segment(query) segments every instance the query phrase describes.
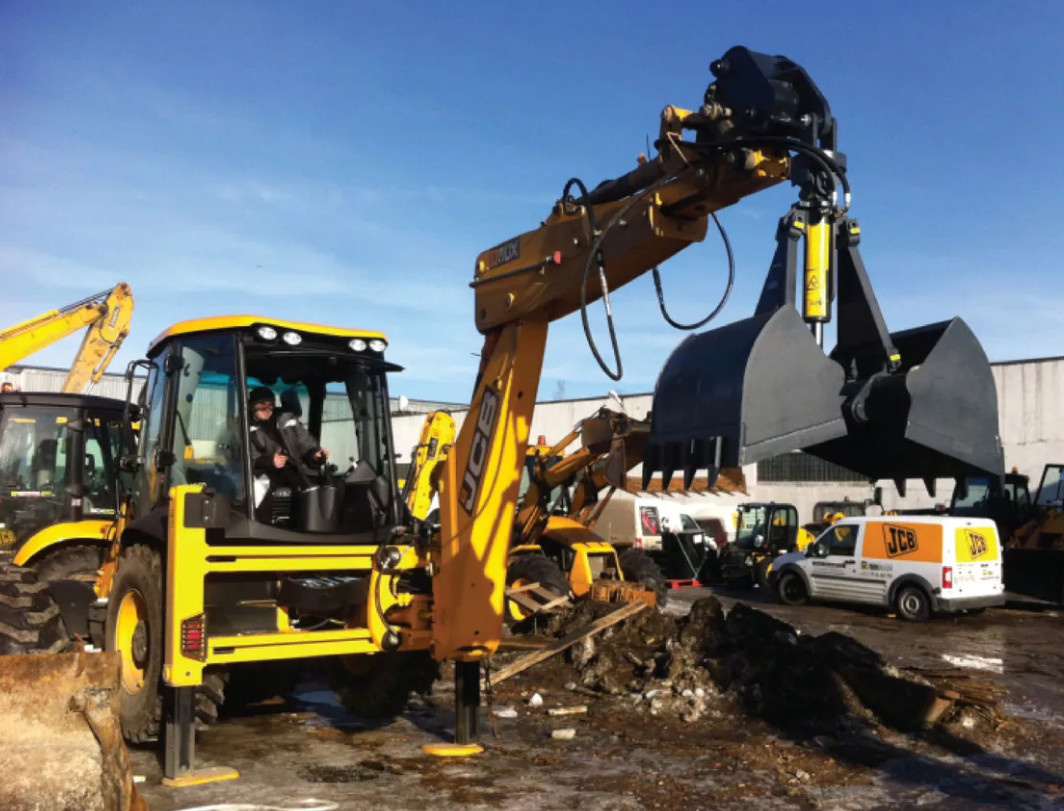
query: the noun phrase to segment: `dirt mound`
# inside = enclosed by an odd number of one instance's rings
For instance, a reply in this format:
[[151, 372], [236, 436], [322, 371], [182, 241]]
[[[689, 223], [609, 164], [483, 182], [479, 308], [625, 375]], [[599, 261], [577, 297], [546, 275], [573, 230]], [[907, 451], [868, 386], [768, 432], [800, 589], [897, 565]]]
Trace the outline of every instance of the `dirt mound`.
[[[740, 603], [727, 613], [714, 597], [697, 601], [688, 616], [677, 618], [649, 610], [574, 645], [566, 655], [576, 681], [586, 689], [615, 696], [631, 695], [635, 709], [656, 714], [675, 714], [687, 722], [721, 710], [722, 702], [738, 699], [747, 711], [796, 736], [830, 735], [854, 726], [883, 724], [904, 733], [949, 724], [955, 727], [963, 714], [965, 729], [993, 730], [1002, 721], [997, 691], [988, 683], [969, 680], [966, 692], [955, 676], [897, 670], [886, 663], [879, 654], [846, 635], [833, 632], [817, 636], [804, 635], [788, 624]], [[611, 607], [584, 603], [563, 622], [558, 635], [569, 633], [610, 611]]]

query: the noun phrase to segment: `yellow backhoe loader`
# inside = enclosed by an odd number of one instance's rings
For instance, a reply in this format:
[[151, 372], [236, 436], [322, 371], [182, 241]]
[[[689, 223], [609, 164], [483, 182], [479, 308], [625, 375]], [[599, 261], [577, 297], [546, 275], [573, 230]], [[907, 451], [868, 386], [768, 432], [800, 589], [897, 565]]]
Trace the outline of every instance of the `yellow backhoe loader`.
[[[586, 307], [627, 283], [704, 237], [711, 216], [745, 197], [789, 179], [799, 187], [799, 200], [778, 232], [779, 251], [754, 318], [691, 337], [671, 355], [656, 388], [646, 475], [683, 473], [684, 481], [769, 454], [802, 447], [874, 477], [902, 478], [1001, 471], [994, 385], [980, 345], [960, 320], [896, 336], [887, 331], [857, 251], [858, 227], [846, 215], [850, 190], [827, 103], [802, 68], [787, 59], [734, 48], [713, 64], [714, 79], [698, 109], [664, 108], [656, 157], [590, 191], [574, 177], [542, 225], [479, 254], [474, 269], [474, 321], [485, 340], [468, 417], [438, 471], [440, 526], [436, 534], [410, 531], [395, 481], [386, 383], [385, 338], [380, 334], [242, 315], [185, 322], [166, 331], [149, 347], [137, 452], [122, 459], [133, 480], [122, 524], [95, 582], [89, 625], [122, 659], [122, 724], [128, 738], [146, 739], [162, 732], [168, 781], [194, 780], [194, 722], [198, 699], [210, 694], [211, 679], [226, 667], [312, 656], [333, 656], [346, 663], [338, 692], [353, 707], [376, 702], [394, 707], [433, 678], [434, 662], [455, 660], [457, 752], [474, 752], [482, 662], [495, 653], [502, 634], [508, 554], [549, 323]], [[263, 388], [281, 397], [291, 388], [302, 412], [273, 464], [293, 469], [283, 485], [253, 457], [248, 397]], [[839, 345], [829, 358], [818, 341], [838, 293]], [[320, 457], [313, 443], [356, 462], [346, 471], [304, 467]], [[803, 311], [796, 309], [797, 244], [807, 238]]]
[[[619, 602], [641, 601], [664, 605], [669, 585], [656, 563], [642, 551], [632, 548], [618, 550], [593, 531], [599, 492], [605, 488], [624, 488], [627, 470], [639, 464], [649, 431], [649, 423], [633, 420], [625, 414], [602, 408], [592, 417], [582, 420], [575, 429], [551, 447], [542, 442], [528, 448], [519, 496], [519, 505], [507, 567], [507, 620], [516, 625], [570, 592], [574, 597]], [[577, 441], [580, 447], [566, 454], [566, 450]]]

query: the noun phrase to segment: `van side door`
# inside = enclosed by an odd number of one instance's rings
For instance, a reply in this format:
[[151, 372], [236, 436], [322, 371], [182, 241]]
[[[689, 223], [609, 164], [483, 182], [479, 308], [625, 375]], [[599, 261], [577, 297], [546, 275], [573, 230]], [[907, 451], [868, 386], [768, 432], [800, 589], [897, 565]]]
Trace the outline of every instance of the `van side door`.
[[809, 573], [814, 597], [829, 599], [853, 599], [852, 581], [856, 575], [856, 544], [859, 526], [845, 523], [839, 523], [824, 532], [817, 541], [816, 545], [825, 549], [826, 553], [823, 557], [815, 556], [810, 560]]

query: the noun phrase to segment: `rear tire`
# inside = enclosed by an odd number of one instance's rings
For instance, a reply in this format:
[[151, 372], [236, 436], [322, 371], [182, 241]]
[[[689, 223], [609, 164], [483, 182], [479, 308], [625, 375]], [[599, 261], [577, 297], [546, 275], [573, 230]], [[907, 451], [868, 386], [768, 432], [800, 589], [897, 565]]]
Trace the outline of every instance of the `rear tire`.
[[930, 618], [931, 612], [930, 600], [925, 591], [917, 585], [905, 585], [900, 588], [895, 598], [895, 607], [899, 616], [909, 621], [916, 622], [923, 622]]
[[103, 547], [78, 544], [53, 549], [33, 561], [30, 565], [37, 573], [40, 579], [49, 582], [59, 580], [77, 580], [90, 583], [94, 582], [96, 573], [103, 562], [105, 551]]
[[364, 718], [388, 718], [400, 715], [406, 709], [411, 693], [429, 694], [438, 671], [436, 663], [425, 650], [409, 652], [384, 653], [351, 657], [335, 669], [334, 683], [338, 699], [347, 711]]
[[655, 593], [658, 607], [664, 607], [668, 601], [669, 585], [663, 573], [655, 561], [643, 552], [635, 549], [629, 549], [619, 555], [619, 561], [624, 579], [628, 581], [638, 582]]
[[[560, 597], [569, 595], [571, 590], [565, 573], [551, 560], [543, 555], [531, 553], [517, 556], [508, 565], [506, 579], [507, 588], [536, 583], [545, 589]], [[516, 631], [531, 625], [536, 615], [524, 607], [507, 598], [505, 613], [506, 623]]]
[[0, 567], [0, 655], [39, 653], [60, 653], [69, 646], [68, 635], [59, 610], [48, 589], [47, 583], [42, 581], [32, 569], [2, 563]]
[[793, 571], [785, 571], [780, 575], [777, 587], [777, 595], [781, 602], [787, 605], [796, 606], [804, 605], [808, 600], [808, 591], [800, 575]]

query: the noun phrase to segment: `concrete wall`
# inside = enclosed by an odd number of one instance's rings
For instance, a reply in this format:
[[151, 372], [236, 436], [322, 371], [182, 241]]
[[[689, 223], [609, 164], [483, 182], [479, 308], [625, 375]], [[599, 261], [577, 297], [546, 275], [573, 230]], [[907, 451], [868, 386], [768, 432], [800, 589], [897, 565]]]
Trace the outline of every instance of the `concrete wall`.
[[1018, 471], [1031, 477], [1033, 487], [1037, 486], [1044, 464], [1050, 462], [1064, 462], [1064, 357], [994, 364], [992, 368], [998, 392], [999, 418], [1007, 468], [1017, 467]]

